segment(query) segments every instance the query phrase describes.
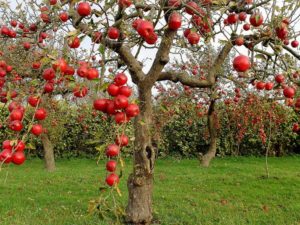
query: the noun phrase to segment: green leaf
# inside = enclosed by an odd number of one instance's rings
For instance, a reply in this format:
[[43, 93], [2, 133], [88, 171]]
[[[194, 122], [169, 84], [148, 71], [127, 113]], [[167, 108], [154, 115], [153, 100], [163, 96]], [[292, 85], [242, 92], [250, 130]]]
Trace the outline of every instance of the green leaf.
[[28, 149], [35, 150], [36, 148], [36, 147], [33, 143], [30, 143], [26, 144], [26, 149]]
[[96, 146], [95, 149], [101, 153], [103, 153], [106, 146], [106, 144], [104, 144], [102, 145]]
[[100, 88], [100, 90], [104, 91], [105, 90], [106, 90], [110, 83], [106, 82], [107, 83], [103, 83]]
[[103, 56], [105, 52], [105, 46], [102, 45], [102, 43], [99, 47], [99, 51]]

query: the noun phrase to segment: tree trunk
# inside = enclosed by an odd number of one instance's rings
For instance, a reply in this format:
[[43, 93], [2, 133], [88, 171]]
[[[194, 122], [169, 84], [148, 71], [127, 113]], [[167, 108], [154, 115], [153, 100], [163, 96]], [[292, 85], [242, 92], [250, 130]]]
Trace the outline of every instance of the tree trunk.
[[126, 210], [126, 220], [129, 224], [140, 225], [150, 224], [152, 220], [152, 202], [153, 180], [153, 173], [155, 156], [155, 152], [151, 142], [152, 109], [151, 91], [151, 87], [143, 87], [142, 84], [139, 88], [140, 112], [139, 116], [135, 120], [135, 134], [133, 172], [129, 177], [127, 185], [129, 193], [128, 204]]
[[54, 171], [55, 169], [55, 164], [54, 153], [53, 146], [47, 134], [43, 134], [41, 137], [42, 143], [43, 144], [44, 156], [45, 169], [50, 172]]
[[201, 164], [204, 167], [209, 167], [209, 165], [211, 161], [215, 156], [216, 155], [217, 141], [217, 137], [215, 125], [214, 111], [215, 105], [215, 100], [211, 100], [209, 107], [208, 114], [208, 126], [210, 137], [210, 142], [209, 149], [206, 154], [202, 157]]

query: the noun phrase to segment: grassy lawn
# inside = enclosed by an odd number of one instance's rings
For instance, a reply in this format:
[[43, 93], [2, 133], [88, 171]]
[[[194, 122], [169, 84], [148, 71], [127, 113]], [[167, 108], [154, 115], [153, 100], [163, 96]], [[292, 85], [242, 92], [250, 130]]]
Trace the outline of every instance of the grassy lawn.
[[[270, 158], [270, 179], [264, 179], [264, 158], [227, 158], [214, 160], [212, 166], [207, 169], [199, 167], [197, 160], [185, 160], [177, 161], [172, 159], [158, 160], [156, 166], [156, 170], [154, 194], [154, 215], [159, 224], [170, 225], [207, 225], [211, 224], [230, 225], [254, 224], [261, 225], [300, 225], [300, 157], [288, 157], [284, 158]], [[98, 167], [94, 160], [75, 159], [58, 161], [56, 173], [50, 174], [44, 171], [42, 161], [38, 160], [27, 161], [23, 167], [11, 166], [7, 169], [3, 169], [0, 173], [0, 225], [77, 225], [108, 224], [99, 220], [97, 216], [87, 214], [88, 201], [97, 198], [99, 182], [104, 179], [104, 161]], [[122, 202], [126, 203], [126, 183], [123, 177], [120, 187], [123, 194]], [[126, 178], [132, 166], [127, 161], [126, 170]]]

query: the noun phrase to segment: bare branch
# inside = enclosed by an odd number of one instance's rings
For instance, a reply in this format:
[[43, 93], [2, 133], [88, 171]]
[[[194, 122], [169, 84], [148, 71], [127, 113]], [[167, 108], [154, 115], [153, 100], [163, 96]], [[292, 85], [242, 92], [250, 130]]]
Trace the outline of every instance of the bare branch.
[[282, 45], [284, 49], [291, 53], [291, 54], [299, 60], [300, 60], [300, 55], [299, 54], [289, 47], [285, 45]]
[[223, 64], [231, 50], [233, 46], [231, 42], [229, 40], [223, 47], [219, 54], [215, 60], [210, 70], [209, 69], [207, 80], [212, 84], [216, 83], [215, 82], [216, 75], [219, 73], [221, 69]]
[[158, 81], [162, 81], [167, 80], [171, 81], [175, 83], [179, 82], [183, 84], [184, 85], [191, 87], [196, 87], [200, 88], [211, 87], [211, 83], [208, 82], [208, 80], [202, 80], [198, 78], [200, 77], [193, 77], [189, 75], [186, 71], [167, 71], [169, 72], [164, 72], [160, 73], [160, 75], [158, 79]]
[[137, 83], [143, 79], [145, 75], [142, 70], [142, 66], [139, 62], [132, 54], [129, 47], [123, 44], [117, 51], [121, 58], [125, 63], [127, 65], [133, 80], [133, 82], [137, 84]]
[[158, 50], [155, 59], [149, 72], [148, 73], [146, 79], [145, 77], [145, 82], [153, 85], [160, 75], [161, 72], [165, 66], [169, 61], [169, 56], [170, 50], [176, 33], [177, 32], [169, 29], [166, 29]]

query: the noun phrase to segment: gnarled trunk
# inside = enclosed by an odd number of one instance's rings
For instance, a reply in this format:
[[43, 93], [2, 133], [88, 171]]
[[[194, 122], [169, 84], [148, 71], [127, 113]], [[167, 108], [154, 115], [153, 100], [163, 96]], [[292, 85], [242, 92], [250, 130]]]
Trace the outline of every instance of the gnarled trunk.
[[45, 169], [50, 172], [54, 171], [55, 169], [55, 162], [53, 146], [47, 134], [43, 134], [41, 137], [42, 142], [43, 146], [44, 154], [44, 159]]
[[210, 137], [210, 142], [209, 149], [206, 154], [202, 157], [201, 164], [204, 167], [209, 167], [209, 165], [211, 161], [215, 156], [216, 155], [217, 141], [217, 137], [215, 125], [214, 111], [215, 105], [215, 100], [211, 100], [209, 107], [208, 114], [208, 126]]
[[140, 115], [135, 120], [135, 125], [134, 123], [135, 131], [134, 156], [134, 162], [133, 173], [129, 177], [127, 185], [129, 193], [128, 204], [126, 210], [126, 221], [131, 224], [138, 225], [150, 224], [152, 220], [152, 202], [153, 180], [153, 173], [155, 156], [155, 152], [152, 145], [151, 140], [152, 109], [151, 98], [151, 87], [145, 87], [139, 87]]

